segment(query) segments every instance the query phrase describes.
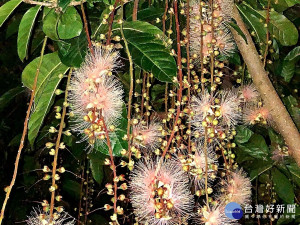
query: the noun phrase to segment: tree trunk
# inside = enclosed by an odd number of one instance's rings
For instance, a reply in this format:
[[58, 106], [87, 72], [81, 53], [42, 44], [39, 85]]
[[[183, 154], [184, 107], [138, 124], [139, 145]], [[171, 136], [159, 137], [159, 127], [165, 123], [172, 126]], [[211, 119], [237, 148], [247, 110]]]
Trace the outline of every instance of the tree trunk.
[[260, 94], [263, 100], [265, 105], [269, 110], [277, 130], [278, 130], [283, 137], [289, 149], [289, 152], [297, 162], [298, 166], [300, 166], [300, 137], [299, 132], [289, 114], [278, 95], [269, 78], [268, 74], [265, 70], [251, 37], [236, 7], [234, 7], [233, 17], [236, 21], [238, 25], [245, 35], [248, 43], [233, 29], [231, 29], [235, 40], [239, 50], [247, 66], [248, 70], [252, 77], [253, 82]]

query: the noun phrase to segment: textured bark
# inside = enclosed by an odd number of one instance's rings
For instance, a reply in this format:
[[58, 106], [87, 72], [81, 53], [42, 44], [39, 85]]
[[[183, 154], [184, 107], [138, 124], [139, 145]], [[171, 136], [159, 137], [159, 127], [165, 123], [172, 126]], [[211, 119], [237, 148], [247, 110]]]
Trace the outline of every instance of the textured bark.
[[300, 166], [300, 137], [299, 132], [289, 114], [278, 95], [269, 78], [268, 74], [265, 70], [251, 37], [236, 7], [235, 6], [233, 16], [236, 21], [238, 25], [245, 35], [248, 43], [233, 29], [231, 29], [235, 40], [239, 50], [247, 66], [248, 70], [252, 77], [253, 82], [260, 94], [263, 100], [265, 105], [269, 110], [276, 128], [280, 133], [283, 137], [289, 149], [289, 152], [297, 162], [298, 166]]

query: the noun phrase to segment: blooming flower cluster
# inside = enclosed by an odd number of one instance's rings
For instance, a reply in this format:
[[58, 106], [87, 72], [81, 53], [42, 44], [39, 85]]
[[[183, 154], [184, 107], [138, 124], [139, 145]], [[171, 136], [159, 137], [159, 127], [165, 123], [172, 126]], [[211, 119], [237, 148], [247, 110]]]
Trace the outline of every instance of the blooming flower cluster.
[[200, 58], [200, 53], [201, 51], [204, 61], [209, 56], [217, 51], [222, 54], [227, 55], [233, 52], [235, 47], [232, 37], [228, 28], [226, 28], [226, 22], [230, 20], [232, 11], [233, 1], [229, 0], [221, 1], [215, 1], [212, 8], [202, 2], [202, 3], [196, 0], [191, 3], [192, 10], [191, 8], [190, 13], [191, 21], [190, 28], [190, 32], [191, 36], [190, 40], [192, 53], [194, 58]]
[[73, 130], [83, 134], [83, 140], [88, 140], [91, 145], [99, 144], [105, 140], [105, 127], [113, 129], [117, 124], [122, 112], [123, 102], [122, 98], [123, 96], [123, 90], [119, 81], [112, 74], [119, 65], [118, 58], [118, 53], [114, 51], [106, 49], [103, 47], [95, 48], [95, 54], [87, 56], [84, 63], [79, 70], [77, 70], [71, 80], [69, 100], [75, 117], [73, 128]]
[[131, 191], [130, 196], [134, 210], [134, 212], [138, 220], [144, 223], [159, 225], [176, 224], [179, 215], [186, 218], [190, 216], [193, 206], [193, 197], [190, 192], [188, 178], [183, 170], [181, 169], [179, 160], [167, 160], [160, 168], [157, 168], [157, 162], [152, 160], [148, 161], [140, 161], [135, 167], [130, 176], [130, 187]]
[[53, 218], [52, 222], [50, 222], [50, 217], [49, 213], [43, 211], [39, 208], [34, 208], [30, 215], [26, 221], [27, 225], [75, 225], [75, 219], [65, 212], [58, 214]]

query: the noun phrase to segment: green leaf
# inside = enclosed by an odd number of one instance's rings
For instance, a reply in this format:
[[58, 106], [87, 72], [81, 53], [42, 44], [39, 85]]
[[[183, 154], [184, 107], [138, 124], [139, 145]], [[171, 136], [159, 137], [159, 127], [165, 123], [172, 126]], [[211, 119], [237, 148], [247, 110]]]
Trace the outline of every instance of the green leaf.
[[258, 160], [260, 161], [255, 161], [255, 166], [254, 164], [250, 171], [250, 180], [252, 181], [259, 176], [265, 173], [265, 172], [270, 170], [273, 166], [274, 165], [270, 163], [266, 163], [265, 161]]
[[272, 174], [273, 178], [274, 188], [279, 197], [286, 203], [293, 203], [294, 201], [295, 194], [294, 193], [293, 186], [288, 178], [276, 168], [273, 168], [272, 170]]
[[61, 8], [62, 12], [65, 12], [67, 8], [71, 1], [72, 0], [59, 0], [58, 2], [58, 6]]
[[80, 36], [72, 39], [71, 40], [61, 41], [57, 42], [59, 47], [59, 51], [58, 54], [62, 62], [66, 65], [72, 67], [80, 67], [80, 66], [84, 59], [86, 54], [87, 48], [87, 40], [84, 32], [82, 32]]
[[299, 166], [295, 163], [291, 163], [290, 165], [286, 165], [288, 169], [292, 176], [293, 181], [300, 187], [300, 170]]
[[[125, 106], [123, 107], [122, 118], [121, 117], [120, 122], [119, 126], [115, 129], [115, 132], [112, 132], [109, 134], [114, 156], [118, 156], [118, 157], [122, 156], [121, 153], [122, 149], [126, 149], [128, 148], [128, 144], [126, 140], [123, 140], [124, 135], [128, 134], [127, 133], [127, 111]], [[95, 150], [99, 151], [104, 154], [107, 155], [109, 155], [108, 147], [107, 146], [103, 144], [104, 145], [97, 145], [95, 146]]]
[[282, 67], [281, 75], [284, 79], [287, 82], [291, 82], [289, 81], [293, 78], [295, 71], [296, 62], [300, 60], [300, 46], [296, 46], [292, 51], [291, 50], [285, 58], [283, 62]]
[[69, 179], [65, 179], [64, 178], [62, 187], [65, 192], [69, 196], [73, 198], [74, 199], [79, 200], [79, 199], [81, 195], [81, 187], [79, 183], [73, 180]]
[[274, 128], [269, 128], [268, 131], [269, 136], [271, 140], [272, 145], [274, 143], [283, 145], [284, 144], [285, 144], [283, 137], [279, 134], [276, 133], [273, 129]]
[[243, 38], [248, 45], [247, 39], [244, 33], [243, 32], [236, 23], [230, 22], [228, 24]]
[[37, 6], [30, 8], [24, 15], [21, 21], [19, 26], [17, 43], [18, 47], [18, 52], [19, 58], [23, 61], [26, 56], [27, 56], [29, 43], [31, 34], [34, 26], [35, 21], [41, 7], [37, 5]]
[[[163, 82], [172, 82], [173, 77], [176, 77], [177, 71], [177, 66], [174, 58], [170, 55], [170, 51], [165, 47], [163, 41], [160, 39], [164, 37], [164, 35], [160, 29], [146, 22], [135, 21], [133, 22], [128, 22], [124, 23], [123, 30], [125, 38], [128, 43], [130, 52], [132, 56], [134, 62], [140, 67], [148, 72], [152, 72], [155, 77], [159, 80]], [[160, 38], [156, 37], [160, 35]]]
[[241, 125], [236, 127], [236, 131], [237, 133], [235, 137], [235, 142], [239, 143], [237, 144], [242, 144], [247, 142], [251, 137], [253, 133], [250, 129], [245, 126]]
[[102, 181], [104, 176], [103, 168], [104, 164], [105, 166], [104, 161], [107, 156], [97, 151], [94, 151], [88, 155], [88, 157], [90, 160], [90, 166], [92, 173], [93, 177], [98, 184], [101, 184]]
[[[275, 11], [271, 11], [270, 13], [269, 30], [272, 35], [284, 46], [288, 46], [295, 45], [298, 40], [298, 33], [297, 29], [294, 24], [290, 21], [283, 15]], [[262, 21], [266, 20], [266, 10], [257, 10], [253, 9], [249, 4], [244, 3], [239, 6], [237, 6], [239, 10], [242, 14], [246, 21], [246, 22], [255, 32], [257, 34], [259, 43], [266, 43], [266, 29]]]
[[[165, 9], [163, 8], [150, 7], [148, 8], [142, 9], [138, 11], [137, 18], [138, 20], [143, 21], [152, 21], [157, 19], [155, 18], [162, 18]], [[130, 15], [127, 19], [127, 21], [131, 21], [132, 19], [132, 15]]]
[[257, 41], [259, 43], [263, 43], [262, 50], [264, 50], [266, 41], [266, 29], [261, 21], [263, 19], [264, 19], [258, 12], [249, 5], [242, 3], [244, 4], [236, 5], [239, 11], [244, 19], [246, 24], [253, 30], [256, 35]]
[[81, 19], [81, 18], [75, 7], [68, 7], [65, 12], [65, 13], [62, 14], [59, 20], [57, 28], [58, 35], [60, 39], [70, 39], [78, 36], [81, 34], [83, 26]]
[[257, 134], [253, 134], [247, 143], [242, 144], [238, 145], [239, 149], [247, 153], [251, 156], [255, 158], [260, 159], [267, 161], [269, 154], [269, 150], [268, 146], [265, 141], [265, 140], [262, 135]]
[[22, 1], [23, 0], [10, 0], [0, 7], [0, 27], [2, 26], [7, 19], [18, 6]]
[[[272, 7], [278, 12], [282, 12], [288, 8], [293, 6], [298, 3], [300, 2], [297, 0], [270, 0], [271, 6]], [[266, 7], [268, 3], [268, 0], [260, 0]]]
[[57, 25], [59, 21], [59, 19], [58, 15], [55, 11], [54, 9], [50, 9], [45, 7], [43, 11], [43, 28], [42, 26], [43, 31], [47, 36], [53, 40], [58, 40], [59, 38], [57, 32]]
[[[276, 39], [284, 46], [289, 46], [294, 45], [298, 42], [299, 34], [298, 36], [298, 31], [294, 24], [283, 15], [275, 11], [271, 11], [270, 14], [270, 24], [269, 22], [270, 33], [275, 36]], [[263, 16], [266, 17], [266, 12], [264, 11], [260, 11]]]
[[299, 108], [297, 99], [294, 96], [290, 95], [291, 96], [287, 96], [282, 99], [284, 103], [284, 104], [287, 108], [295, 123], [298, 128], [299, 130], [300, 128], [300, 116], [299, 118], [300, 112], [300, 108]]
[[0, 98], [0, 112], [9, 105], [9, 104], [15, 97], [24, 92], [24, 88], [22, 87], [18, 87], [11, 89], [3, 94], [2, 95]]
[[[30, 143], [33, 144], [36, 137], [39, 131], [44, 119], [50, 108], [53, 102], [55, 91], [61, 79], [60, 74], [64, 74], [69, 68], [62, 63], [59, 58], [57, 52], [56, 52], [45, 55], [40, 68], [40, 72], [38, 78], [36, 90], [35, 103], [34, 108], [31, 114], [28, 126], [28, 138]], [[32, 90], [34, 79], [38, 65], [40, 61], [40, 56], [39, 58], [34, 59], [31, 63], [27, 65], [22, 74], [22, 81], [24, 85]]]

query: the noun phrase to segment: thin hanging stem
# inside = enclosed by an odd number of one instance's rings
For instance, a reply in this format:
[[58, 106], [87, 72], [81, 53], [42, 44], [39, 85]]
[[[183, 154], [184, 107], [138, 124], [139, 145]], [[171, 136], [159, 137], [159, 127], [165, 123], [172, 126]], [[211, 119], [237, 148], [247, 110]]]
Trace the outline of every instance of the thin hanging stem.
[[[128, 147], [129, 155], [129, 163], [131, 160], [131, 146], [130, 148], [131, 140], [130, 134], [131, 122], [131, 115], [132, 101], [134, 84], [133, 65], [133, 63], [131, 55], [129, 50], [128, 43], [124, 35], [123, 29], [123, 25], [121, 22], [120, 27], [120, 29], [123, 41], [124, 41], [126, 53], [128, 57], [130, 65], [129, 71], [130, 73], [130, 86], [129, 95], [128, 108], [127, 121], [128, 119], [127, 128]], [[123, 2], [122, 4], [122, 16], [123, 14]]]
[[179, 88], [177, 92], [177, 98], [178, 96], [177, 102], [177, 106], [176, 115], [170, 137], [160, 159], [158, 165], [156, 169], [156, 175], [157, 175], [163, 162], [164, 158], [175, 135], [176, 129], [175, 129], [177, 125], [181, 111], [180, 104], [182, 99], [183, 83], [182, 63], [181, 62], [181, 54], [180, 35], [180, 28], [178, 16], [178, 11], [177, 0], [174, 0], [174, 10], [176, 27], [177, 41], [177, 58], [178, 72], [179, 84]]
[[266, 66], [266, 62], [268, 53], [268, 47], [269, 43], [268, 45], [269, 39], [270, 37], [269, 36], [268, 25], [270, 21], [270, 0], [268, 0], [266, 16], [266, 22], [267, 26], [266, 33], [266, 43], [264, 55], [263, 65]]
[[83, 3], [81, 3], [81, 10], [84, 23], [84, 26], [87, 39], [89, 48], [91, 53], [92, 53], [93, 56], [94, 54], [94, 49], [93, 49], [91, 40], [89, 32], [88, 24], [84, 8]]
[[108, 31], [108, 35], [106, 43], [106, 45], [109, 45], [111, 43], [112, 27], [113, 22], [114, 18], [115, 10], [119, 2], [119, 0], [116, 0], [110, 15], [108, 27], [109, 27]]
[[208, 155], [207, 146], [208, 140], [207, 142], [208, 137], [207, 132], [207, 128], [205, 128], [205, 136], [204, 147], [205, 163], [205, 187], [206, 203], [209, 210], [210, 210], [209, 202], [208, 191]]
[[[191, 88], [190, 90], [191, 82], [191, 78], [190, 61], [190, 4], [189, 0], [187, 0], [187, 15], [186, 13], [187, 21], [187, 45], [186, 49], [187, 55], [187, 67], [188, 85], [188, 104], [190, 107], [191, 97]], [[188, 152], [191, 153], [191, 133], [189, 133], [188, 136]], [[191, 130], [191, 123], [188, 123], [188, 129]]]
[[1, 225], [4, 217], [4, 214], [7, 203], [10, 196], [11, 191], [15, 183], [16, 178], [17, 176], [19, 163], [22, 150], [24, 146], [25, 139], [27, 132], [28, 125], [31, 109], [32, 108], [36, 92], [37, 82], [40, 70], [40, 69], [43, 59], [45, 49], [47, 40], [47, 36], [45, 36], [42, 47], [40, 59], [36, 72], [33, 85], [29, 104], [28, 106], [26, 115], [24, 123], [23, 131], [18, 151], [15, 162], [14, 172], [12, 178], [10, 185], [6, 188], [6, 194], [2, 207], [0, 217], [0, 225]]
[[59, 128], [58, 134], [55, 147], [55, 151], [53, 163], [52, 172], [52, 183], [51, 188], [52, 186], [53, 190], [51, 193], [50, 212], [50, 224], [53, 220], [54, 204], [55, 200], [56, 180], [57, 166], [58, 154], [60, 147], [62, 134], [64, 126], [64, 120], [67, 112], [67, 108], [68, 104], [67, 105], [68, 92], [68, 88], [69, 86], [72, 73], [72, 68], [71, 68], [68, 75], [66, 88], [63, 106], [63, 109], [60, 123]]

